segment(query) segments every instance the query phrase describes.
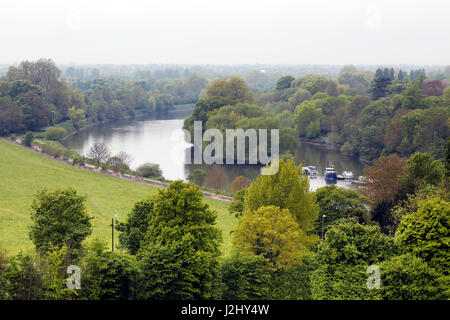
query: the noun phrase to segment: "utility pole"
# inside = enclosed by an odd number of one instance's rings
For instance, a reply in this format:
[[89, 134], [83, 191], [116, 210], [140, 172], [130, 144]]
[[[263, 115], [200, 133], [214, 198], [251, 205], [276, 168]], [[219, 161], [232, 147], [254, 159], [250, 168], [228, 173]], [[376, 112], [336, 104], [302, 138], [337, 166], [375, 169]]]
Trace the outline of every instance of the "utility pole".
[[116, 214], [112, 219], [112, 225], [111, 223], [112, 231], [112, 252], [114, 252], [114, 219], [118, 217]]
[[326, 216], [327, 215], [323, 215], [322, 218], [322, 242], [324, 239], [324, 220]]

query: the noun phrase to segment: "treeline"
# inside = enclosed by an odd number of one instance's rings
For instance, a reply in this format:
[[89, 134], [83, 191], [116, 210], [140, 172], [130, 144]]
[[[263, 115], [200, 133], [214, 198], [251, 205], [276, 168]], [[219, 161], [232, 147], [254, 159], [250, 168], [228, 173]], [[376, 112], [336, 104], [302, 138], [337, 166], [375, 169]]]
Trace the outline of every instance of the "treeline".
[[[302, 176], [302, 168], [290, 160], [280, 160], [278, 174], [262, 176], [236, 193], [236, 201], [230, 208], [230, 212], [238, 216], [238, 225], [233, 234], [233, 250], [225, 257], [220, 251], [222, 235], [215, 225], [216, 215], [203, 200], [203, 195], [195, 184], [176, 181], [153, 196], [136, 203], [125, 221], [116, 223], [120, 244], [113, 253], [109, 251], [106, 244], [96, 239], [87, 244], [84, 239], [92, 233], [91, 219], [86, 212], [86, 198], [72, 189], [38, 192], [31, 209], [30, 237], [36, 249], [34, 254], [20, 254], [9, 257], [0, 250], [0, 299], [187, 299], [348, 299], [423, 300], [448, 299], [450, 290], [448, 241], [450, 222], [449, 200], [450, 144], [447, 148], [445, 166], [427, 154], [418, 153], [409, 159], [394, 161], [381, 159], [368, 170], [367, 198], [353, 191], [329, 185], [310, 193], [308, 176]], [[67, 288], [67, 268], [70, 264], [80, 267], [79, 287]], [[378, 209], [368, 210], [367, 203], [377, 208], [376, 204], [386, 200], [396, 203], [381, 220]], [[394, 174], [388, 189], [380, 187], [390, 176], [383, 165], [390, 165]], [[374, 281], [368, 281], [375, 269]]]
[[253, 94], [244, 80], [235, 77], [228, 80], [220, 79], [213, 81], [199, 100], [192, 114], [185, 122], [185, 128], [192, 128], [193, 121], [203, 121], [203, 128], [256, 128], [280, 128], [280, 149], [285, 153], [294, 153], [301, 139], [312, 140], [334, 146], [343, 152], [368, 160], [374, 160], [380, 156], [395, 153], [407, 157], [417, 152], [427, 152], [442, 160], [448, 133], [448, 118], [450, 110], [450, 89], [445, 81], [435, 80], [426, 81], [423, 69], [413, 70], [408, 75], [407, 71], [390, 69], [378, 69], [374, 76], [369, 72], [360, 72], [355, 68], [350, 66], [342, 69], [336, 78], [332, 80], [319, 75], [308, 75], [296, 79], [291, 76], [284, 76], [279, 79], [273, 89], [266, 93]]
[[72, 87], [62, 81], [61, 72], [53, 61], [42, 59], [34, 62], [24, 61], [17, 67], [12, 66], [0, 81], [0, 134], [4, 135], [16, 132], [35, 131], [47, 126], [56, 124], [69, 119], [76, 129], [87, 123], [93, 123], [106, 120], [120, 119], [124, 117], [132, 117], [138, 114], [149, 114], [170, 109], [177, 104], [188, 104], [195, 103], [201, 91], [207, 84], [207, 80], [194, 73], [190, 74], [188, 78], [175, 80], [156, 80], [152, 79], [136, 80], [128, 80], [97, 78], [92, 80], [78, 81]]

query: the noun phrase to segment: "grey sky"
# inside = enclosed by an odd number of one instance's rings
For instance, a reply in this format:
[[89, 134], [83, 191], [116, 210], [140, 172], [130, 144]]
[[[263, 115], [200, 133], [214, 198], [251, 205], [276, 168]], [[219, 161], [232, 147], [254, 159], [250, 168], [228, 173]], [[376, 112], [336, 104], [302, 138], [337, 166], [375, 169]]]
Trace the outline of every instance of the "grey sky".
[[58, 63], [202, 63], [226, 63], [351, 64], [450, 64], [450, 0], [340, 0], [260, 0], [256, 1], [242, 0], [167, 0], [149, 1], [127, 0], [116, 1], [80, 0], [75, 1], [47, 0], [0, 0], [0, 62], [13, 62], [26, 59], [51, 58]]

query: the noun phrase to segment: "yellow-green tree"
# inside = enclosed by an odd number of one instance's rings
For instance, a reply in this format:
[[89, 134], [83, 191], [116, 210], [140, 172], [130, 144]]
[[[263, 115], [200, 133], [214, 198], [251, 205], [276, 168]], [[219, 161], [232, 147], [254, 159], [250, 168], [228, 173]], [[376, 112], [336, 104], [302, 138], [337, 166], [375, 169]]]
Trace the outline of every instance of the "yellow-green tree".
[[306, 233], [314, 229], [314, 223], [318, 216], [319, 209], [315, 201], [315, 197], [314, 193], [309, 192], [309, 182], [307, 177], [302, 176], [301, 165], [297, 167], [293, 160], [279, 160], [279, 169], [277, 173], [273, 175], [262, 175], [258, 177], [256, 182], [253, 182], [247, 190], [244, 202], [244, 211], [255, 211], [261, 207], [273, 205], [283, 209], [288, 209], [292, 215], [296, 218], [300, 228]]
[[271, 270], [281, 270], [296, 266], [302, 266], [304, 257], [309, 253], [308, 248], [312, 243], [314, 238], [307, 236], [299, 227], [294, 216], [290, 213], [288, 209], [281, 209], [275, 206], [264, 206], [255, 211], [248, 211], [240, 218], [238, 226], [234, 233], [233, 244], [237, 246], [242, 246], [244, 251], [258, 255], [263, 256], [267, 267]]

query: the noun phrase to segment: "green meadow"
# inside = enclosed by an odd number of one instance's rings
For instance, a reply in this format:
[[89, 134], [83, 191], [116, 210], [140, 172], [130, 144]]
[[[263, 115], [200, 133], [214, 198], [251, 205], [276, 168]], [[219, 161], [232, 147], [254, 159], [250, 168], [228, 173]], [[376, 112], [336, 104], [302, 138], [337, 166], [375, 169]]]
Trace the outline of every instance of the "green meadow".
[[[117, 215], [119, 221], [124, 221], [134, 203], [157, 193], [157, 187], [117, 178], [74, 167], [50, 159], [4, 140], [0, 140], [0, 247], [7, 250], [9, 255], [17, 254], [21, 250], [26, 252], [32, 250], [33, 246], [28, 236], [28, 229], [31, 223], [30, 214], [30, 208], [36, 192], [43, 189], [51, 190], [62, 188], [72, 187], [82, 194], [87, 196], [87, 208], [89, 215], [93, 217], [93, 232], [90, 238], [97, 237], [111, 244], [111, 218]], [[222, 231], [223, 237], [222, 254], [227, 255], [231, 247], [231, 231], [235, 228], [237, 221], [227, 210], [229, 203], [205, 198], [203, 200], [218, 212], [217, 225]], [[117, 232], [115, 232], [115, 243], [118, 244]]]

